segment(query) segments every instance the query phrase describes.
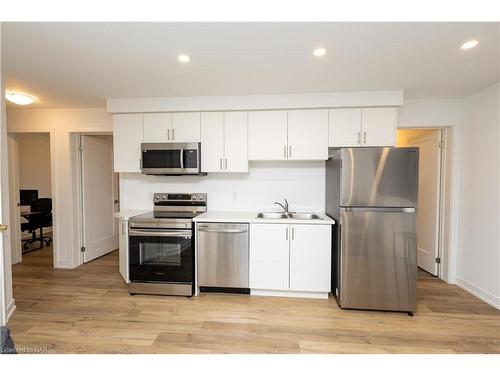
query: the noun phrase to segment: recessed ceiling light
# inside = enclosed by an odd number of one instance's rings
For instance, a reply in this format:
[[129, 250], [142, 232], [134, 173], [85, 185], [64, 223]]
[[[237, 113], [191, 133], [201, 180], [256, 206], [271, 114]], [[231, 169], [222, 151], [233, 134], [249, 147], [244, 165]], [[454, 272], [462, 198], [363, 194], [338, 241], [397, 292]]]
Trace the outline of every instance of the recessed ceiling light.
[[477, 46], [478, 45], [478, 41], [476, 40], [471, 40], [466, 42], [461, 45], [461, 49], [465, 50], [473, 48]]
[[16, 104], [21, 105], [28, 105], [34, 102], [35, 98], [29, 95], [21, 93], [16, 92], [6, 91], [5, 94], [5, 98], [9, 101]]
[[322, 47], [318, 48], [316, 48], [313, 52], [313, 53], [316, 57], [320, 57], [325, 55], [326, 53], [326, 49]]
[[188, 55], [184, 54], [180, 54], [178, 57], [178, 60], [183, 63], [186, 63], [190, 61], [190, 57]]

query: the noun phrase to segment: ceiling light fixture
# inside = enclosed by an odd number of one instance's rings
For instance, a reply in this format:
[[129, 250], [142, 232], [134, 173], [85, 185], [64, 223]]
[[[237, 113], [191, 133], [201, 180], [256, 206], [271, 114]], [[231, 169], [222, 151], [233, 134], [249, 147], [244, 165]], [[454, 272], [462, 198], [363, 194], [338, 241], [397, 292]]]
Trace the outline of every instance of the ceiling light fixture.
[[21, 105], [28, 105], [34, 102], [35, 98], [29, 95], [22, 93], [7, 91], [5, 93], [5, 98], [9, 101], [16, 104]]
[[316, 48], [313, 52], [313, 53], [316, 57], [320, 57], [325, 55], [326, 53], [326, 49], [322, 47], [318, 48]]
[[180, 54], [178, 57], [178, 60], [183, 63], [186, 63], [190, 61], [190, 57], [188, 55], [184, 54]]
[[465, 50], [473, 48], [477, 46], [479, 42], [476, 40], [471, 40], [462, 44], [461, 47], [462, 50]]

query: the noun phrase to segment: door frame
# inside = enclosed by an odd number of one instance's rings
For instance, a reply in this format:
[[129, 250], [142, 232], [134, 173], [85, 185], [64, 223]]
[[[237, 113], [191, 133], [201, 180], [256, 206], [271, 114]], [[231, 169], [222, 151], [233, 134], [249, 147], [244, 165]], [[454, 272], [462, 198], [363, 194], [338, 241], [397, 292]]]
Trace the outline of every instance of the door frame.
[[[76, 219], [74, 225], [74, 233], [77, 233], [74, 239], [74, 249], [77, 253], [75, 259], [78, 259], [78, 266], [83, 265], [84, 263], [84, 255], [81, 249], [85, 244], [85, 240], [84, 236], [85, 230], [84, 226], [85, 221], [83, 203], [83, 164], [81, 148], [81, 136], [98, 136], [109, 135], [113, 136], [112, 132], [76, 132], [74, 133], [70, 133], [70, 147], [72, 170], [72, 175], [73, 187], [72, 187], [74, 203], [74, 207], [76, 207]], [[120, 183], [118, 180], [118, 188], [120, 192]]]
[[[50, 146], [51, 188], [51, 195], [53, 211], [52, 213], [53, 219], [52, 231], [53, 235], [52, 241], [53, 255], [53, 269], [57, 263], [59, 251], [57, 240], [57, 230], [58, 214], [56, 196], [55, 190], [57, 189], [55, 177], [55, 129], [51, 128], [42, 128], [36, 131], [26, 130], [17, 130], [14, 132], [8, 132], [8, 152], [9, 158], [8, 162], [9, 168], [9, 186], [19, 190], [19, 154], [17, 144], [14, 145], [14, 139], [18, 136], [30, 134], [48, 134]], [[13, 237], [17, 244], [11, 244], [12, 260], [11, 266], [16, 263], [22, 262], [21, 230], [20, 225], [13, 224], [11, 230], [16, 233]], [[18, 216], [18, 210], [10, 210], [10, 223], [20, 223]], [[13, 192], [10, 193], [10, 204], [14, 198]]]
[[448, 283], [454, 283], [455, 268], [456, 260], [456, 243], [455, 238], [457, 234], [455, 228], [455, 223], [458, 212], [457, 206], [458, 202], [454, 197], [457, 188], [455, 180], [456, 177], [454, 168], [456, 160], [454, 160], [454, 152], [455, 130], [453, 126], [419, 126], [417, 127], [398, 127], [397, 130], [436, 130], [440, 131], [440, 141], [444, 145], [440, 153], [439, 201], [438, 226], [438, 256], [441, 260], [438, 264], [438, 273], [437, 277]]

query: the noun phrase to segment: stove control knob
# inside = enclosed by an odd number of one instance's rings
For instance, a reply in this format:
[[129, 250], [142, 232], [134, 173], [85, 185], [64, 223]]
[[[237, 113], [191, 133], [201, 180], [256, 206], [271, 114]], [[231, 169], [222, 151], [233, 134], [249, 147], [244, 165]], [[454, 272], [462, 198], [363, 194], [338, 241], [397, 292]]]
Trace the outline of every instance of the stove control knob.
[[203, 200], [203, 195], [198, 195], [198, 200]]

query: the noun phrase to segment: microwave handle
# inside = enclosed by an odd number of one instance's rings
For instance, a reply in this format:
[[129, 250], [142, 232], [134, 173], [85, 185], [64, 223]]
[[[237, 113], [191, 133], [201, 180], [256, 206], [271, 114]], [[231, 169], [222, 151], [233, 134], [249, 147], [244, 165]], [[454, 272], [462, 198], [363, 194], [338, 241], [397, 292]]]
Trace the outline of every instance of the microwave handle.
[[184, 148], [181, 148], [180, 155], [180, 165], [181, 169], [184, 169]]

